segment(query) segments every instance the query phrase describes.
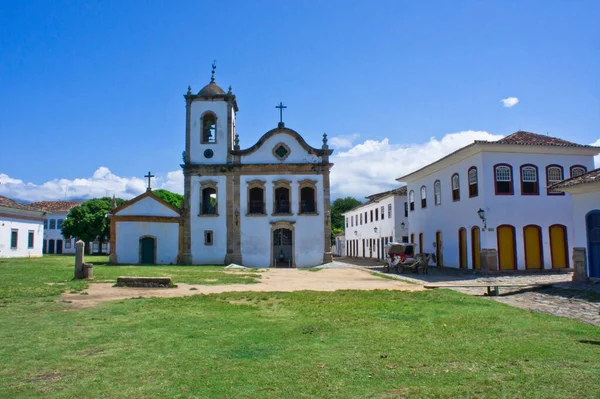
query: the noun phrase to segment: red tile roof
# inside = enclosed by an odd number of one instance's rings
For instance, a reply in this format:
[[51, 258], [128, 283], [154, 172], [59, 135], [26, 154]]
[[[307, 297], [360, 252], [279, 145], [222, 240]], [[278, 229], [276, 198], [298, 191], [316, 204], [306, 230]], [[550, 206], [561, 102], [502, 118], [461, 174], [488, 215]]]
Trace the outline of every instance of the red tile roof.
[[40, 201], [29, 204], [32, 206], [43, 210], [49, 212], [69, 212], [72, 208], [81, 204], [81, 201]]
[[[600, 183], [600, 168], [599, 168], [582, 175], [570, 178], [554, 184], [550, 186], [550, 190], [562, 189], [583, 184]], [[559, 191], [564, 191], [562, 190], [556, 190]]]
[[503, 144], [532, 145], [551, 146], [568, 147], [592, 147], [588, 145], [583, 145], [567, 141], [562, 139], [539, 134], [523, 131], [518, 131], [493, 143]]
[[6, 197], [2, 196], [0, 196], [0, 206], [10, 208], [22, 210], [31, 211], [42, 212], [42, 210], [32, 206], [20, 203]]

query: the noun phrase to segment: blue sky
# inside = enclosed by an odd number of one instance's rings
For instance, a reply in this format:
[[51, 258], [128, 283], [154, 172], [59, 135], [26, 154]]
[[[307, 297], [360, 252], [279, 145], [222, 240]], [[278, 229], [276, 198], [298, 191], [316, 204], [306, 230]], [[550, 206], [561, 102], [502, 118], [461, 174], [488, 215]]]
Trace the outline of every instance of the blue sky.
[[[495, 137], [523, 129], [587, 144], [600, 140], [600, 1], [374, 1], [370, 2], [192, 1], [84, 1], [0, 1], [0, 135], [2, 142], [0, 194], [29, 199], [51, 198], [57, 187], [75, 185], [78, 180], [99, 181], [96, 193], [135, 195], [148, 168], [159, 176], [158, 183], [175, 190], [180, 183], [177, 173], [184, 144], [184, 94], [189, 84], [196, 92], [209, 81], [212, 60], [217, 59], [217, 82], [223, 87], [232, 86], [240, 108], [237, 127], [242, 147], [249, 147], [278, 122], [277, 102], [288, 104], [283, 120], [314, 146], [319, 146], [323, 131], [333, 138], [339, 154], [368, 147], [373, 151], [435, 147], [441, 156], [475, 137]], [[365, 181], [371, 182], [366, 191], [389, 187], [405, 170], [381, 172], [390, 165], [370, 167], [364, 181], [348, 181], [341, 161], [331, 173], [338, 195], [359, 193]], [[505, 107], [500, 100], [513, 97], [520, 101], [512, 107]], [[27, 187], [47, 187], [47, 191], [27, 191]], [[104, 179], [121, 184], [101, 186]], [[71, 197], [83, 192], [66, 188]]]

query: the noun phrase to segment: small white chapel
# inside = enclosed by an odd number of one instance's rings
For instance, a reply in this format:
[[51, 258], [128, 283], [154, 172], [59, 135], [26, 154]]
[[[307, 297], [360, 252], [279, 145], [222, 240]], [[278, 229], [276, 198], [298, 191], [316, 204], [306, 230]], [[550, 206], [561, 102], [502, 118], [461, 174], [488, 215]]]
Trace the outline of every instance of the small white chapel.
[[165, 264], [208, 265], [236, 264], [252, 267], [312, 267], [331, 261], [330, 192], [329, 174], [333, 164], [328, 160], [333, 151], [328, 147], [325, 133], [321, 148], [311, 147], [299, 133], [285, 126], [282, 115], [285, 105], [279, 103], [280, 120], [275, 128], [267, 132], [251, 147], [241, 150], [236, 129], [237, 100], [230, 87], [226, 93], [215, 81], [215, 66], [213, 65], [211, 82], [194, 95], [190, 87], [185, 95], [186, 111], [185, 151], [183, 155], [184, 199], [182, 209], [176, 209], [153, 194], [150, 185], [152, 175], [148, 173], [148, 188], [146, 192], [113, 210], [111, 217], [111, 262], [121, 264]]

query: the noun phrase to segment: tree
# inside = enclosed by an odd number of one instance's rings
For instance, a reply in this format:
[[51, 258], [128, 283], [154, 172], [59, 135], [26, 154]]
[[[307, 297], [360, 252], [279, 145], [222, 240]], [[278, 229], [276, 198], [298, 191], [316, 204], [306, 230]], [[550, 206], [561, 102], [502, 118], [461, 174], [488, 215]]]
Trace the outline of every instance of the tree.
[[152, 193], [164, 200], [174, 207], [180, 209], [184, 198], [183, 195], [179, 194], [163, 189], [159, 189], [157, 190], [153, 190]]
[[[87, 244], [97, 239], [99, 240], [98, 252], [101, 252], [102, 244], [108, 239], [110, 232], [110, 225], [108, 215], [113, 208], [113, 199], [109, 197], [104, 197], [86, 201], [70, 210], [62, 226], [61, 232], [64, 237], [73, 237], [83, 240]], [[115, 198], [116, 205], [119, 206], [125, 202], [123, 199]]]
[[344, 217], [342, 214], [362, 204], [359, 200], [349, 196], [344, 198], [339, 198], [334, 201], [331, 207], [331, 218], [332, 232], [343, 232], [345, 227], [344, 221]]

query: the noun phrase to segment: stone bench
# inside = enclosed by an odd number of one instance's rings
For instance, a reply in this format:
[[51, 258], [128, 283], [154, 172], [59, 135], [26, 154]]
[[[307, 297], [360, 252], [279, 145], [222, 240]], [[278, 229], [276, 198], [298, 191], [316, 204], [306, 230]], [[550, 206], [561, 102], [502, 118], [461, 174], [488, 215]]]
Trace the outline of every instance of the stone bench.
[[525, 287], [534, 289], [547, 288], [551, 288], [553, 283], [529, 283], [531, 284], [523, 283], [498, 283], [493, 282], [489, 283], [470, 283], [462, 284], [459, 283], [455, 284], [424, 284], [424, 289], [449, 288], [487, 288], [487, 296], [500, 296], [500, 287], [504, 287], [523, 288]]
[[172, 281], [171, 277], [118, 277], [117, 282], [115, 286], [120, 287], [152, 288], [173, 288], [177, 287]]

